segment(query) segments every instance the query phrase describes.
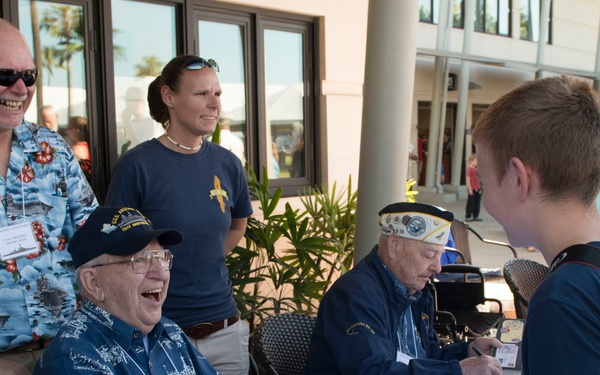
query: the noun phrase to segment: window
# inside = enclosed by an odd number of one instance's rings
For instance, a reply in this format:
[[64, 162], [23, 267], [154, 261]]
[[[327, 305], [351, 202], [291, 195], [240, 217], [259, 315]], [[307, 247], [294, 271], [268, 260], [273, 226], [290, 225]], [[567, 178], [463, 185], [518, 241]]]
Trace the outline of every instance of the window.
[[458, 28], [463, 28], [464, 26], [464, 16], [463, 18], [464, 10], [464, 1], [462, 0], [454, 0], [453, 13], [453, 27]]
[[438, 18], [439, 0], [419, 0], [419, 20], [422, 22], [426, 22], [436, 24], [438, 23]]
[[510, 0], [476, 0], [475, 5], [475, 31], [506, 36], [510, 35]]
[[[475, 0], [475, 14], [474, 27], [475, 31], [505, 36], [510, 36], [510, 0]], [[420, 0], [419, 7], [420, 22], [428, 22], [437, 24], [439, 15], [439, 0]], [[453, 27], [458, 28], [463, 28], [464, 24], [464, 0], [453, 0]]]
[[[419, 0], [419, 20], [422, 22], [426, 22], [435, 24], [439, 24], [439, 14], [440, 0]], [[454, 2], [453, 9], [453, 26], [457, 28], [462, 28], [462, 13], [461, 8], [463, 0], [451, 0]], [[446, 0], [441, 3], [444, 5]]]
[[161, 72], [164, 65], [177, 55], [176, 46], [175, 17], [175, 7], [171, 6], [130, 1], [126, 0], [112, 0], [114, 78], [117, 143], [119, 155], [145, 141], [162, 135], [164, 131], [161, 124], [154, 121], [150, 116], [147, 101], [147, 87]]
[[[281, 186], [287, 195], [297, 194], [304, 187], [314, 185], [316, 179], [315, 160], [316, 140], [315, 136], [316, 110], [314, 87], [315, 78], [313, 73], [315, 44], [313, 37], [316, 20], [283, 17], [273, 14], [262, 14], [256, 19], [254, 14], [235, 12], [223, 13], [201, 9], [196, 12], [198, 35], [198, 48], [202, 57], [215, 59], [220, 65], [219, 79], [223, 89], [222, 102], [223, 112], [229, 116], [231, 133], [242, 139], [246, 148], [246, 160], [261, 179], [269, 178], [269, 186]], [[263, 176], [263, 166], [267, 171]]]
[[[303, 105], [304, 93], [303, 61], [302, 57], [303, 49], [303, 33], [269, 29], [265, 29], [263, 34], [265, 42], [264, 71], [266, 87], [264, 101], [266, 105], [266, 113], [268, 121], [265, 136], [267, 144], [271, 143], [273, 147], [273, 157], [268, 157], [269, 173], [269, 178], [290, 178], [306, 176], [305, 166], [304, 117]], [[275, 166], [271, 169], [271, 163]]]
[[86, 43], [87, 27], [87, 16], [83, 5], [41, 1], [19, 0], [19, 27], [32, 50], [34, 61], [40, 72], [36, 85], [36, 98], [25, 115], [25, 119], [53, 129], [63, 136], [73, 149], [87, 178], [92, 182], [92, 157], [90, 151], [90, 128], [88, 122], [90, 118], [88, 103], [88, 75], [89, 67]]
[[[541, 11], [541, 4], [542, 0], [520, 0], [520, 39], [527, 40], [535, 42], [539, 42], [539, 34]], [[551, 43], [551, 33], [552, 7], [550, 7], [550, 16], [548, 20], [549, 25], [548, 36], [548, 43]]]

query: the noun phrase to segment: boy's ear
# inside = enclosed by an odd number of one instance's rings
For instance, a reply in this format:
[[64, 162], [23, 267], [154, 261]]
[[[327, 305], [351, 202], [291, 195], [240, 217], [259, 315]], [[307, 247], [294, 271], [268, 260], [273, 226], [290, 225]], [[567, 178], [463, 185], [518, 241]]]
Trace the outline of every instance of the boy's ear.
[[511, 178], [511, 181], [513, 181], [513, 187], [517, 190], [519, 198], [523, 202], [531, 192], [532, 186], [532, 169], [528, 167], [517, 157], [510, 158], [509, 164], [505, 178]]

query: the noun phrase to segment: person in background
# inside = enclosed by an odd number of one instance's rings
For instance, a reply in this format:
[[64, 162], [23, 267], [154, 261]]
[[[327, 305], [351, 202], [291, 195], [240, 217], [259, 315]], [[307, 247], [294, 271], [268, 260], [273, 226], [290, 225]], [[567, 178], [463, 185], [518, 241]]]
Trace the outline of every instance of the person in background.
[[70, 144], [73, 151], [79, 162], [80, 166], [89, 182], [91, 179], [91, 159], [89, 146], [88, 142], [89, 138], [89, 127], [87, 119], [81, 116], [74, 116], [69, 119], [68, 127], [64, 130], [66, 135], [65, 139]]
[[161, 307], [167, 294], [173, 257], [170, 251], [163, 247], [180, 244], [183, 239], [181, 233], [173, 229], [154, 229], [149, 221], [138, 211], [131, 207], [98, 207], [90, 216], [87, 222], [73, 236], [69, 250], [72, 256], [82, 297], [81, 307], [67, 323], [62, 326], [55, 339], [39, 360], [33, 375], [79, 374], [218, 374], [190, 342], [178, 326], [161, 315]]
[[[551, 374], [598, 374], [600, 367], [600, 262], [592, 263], [600, 257], [600, 215], [595, 203], [600, 189], [600, 97], [586, 80], [563, 75], [527, 82], [501, 97], [484, 112], [476, 124], [472, 134], [478, 161], [477, 174], [486, 191], [483, 200], [486, 211], [502, 225], [511, 244], [520, 247], [533, 246], [541, 252], [550, 267], [550, 272], [532, 296], [529, 302], [522, 344], [522, 375]], [[581, 255], [588, 259], [576, 259]]]
[[59, 134], [42, 126], [23, 120], [34, 96], [38, 72], [25, 39], [18, 29], [5, 20], [0, 19], [0, 109], [0, 260], [0, 314], [2, 321], [0, 332], [0, 375], [29, 374], [38, 358], [55, 336], [60, 326], [70, 318], [76, 306], [76, 295], [70, 255], [67, 250], [69, 242], [75, 231], [98, 205], [95, 197], [71, 149]]
[[249, 325], [241, 320], [233, 295], [225, 258], [243, 237], [252, 208], [244, 170], [240, 161], [233, 153], [211, 142], [203, 142], [203, 136], [214, 132], [221, 109], [220, 98], [222, 91], [217, 75], [219, 69], [216, 62], [195, 56], [182, 55], [172, 59], [164, 68], [161, 74], [149, 86], [148, 99], [151, 116], [163, 125], [166, 134], [141, 144], [123, 155], [116, 165], [106, 198], [106, 205], [135, 207], [149, 218], [157, 229], [175, 227], [183, 233], [184, 241], [170, 248], [177, 260], [174, 266], [171, 281], [172, 288], [163, 305], [163, 314], [180, 326], [199, 350], [217, 370], [225, 374], [247, 374], [249, 365], [248, 354]]
[[378, 237], [378, 243], [369, 254], [352, 269], [340, 277], [325, 295], [319, 307], [316, 325], [313, 331], [305, 374], [410, 374], [414, 375], [425, 374], [485, 374], [502, 375], [499, 359], [486, 355], [478, 356], [472, 348], [477, 348], [481, 353], [490, 354], [493, 348], [502, 345], [496, 338], [482, 337], [471, 342], [455, 343], [442, 348], [433, 327], [434, 309], [434, 298], [426, 286], [432, 276], [441, 270], [440, 259], [448, 239], [453, 214], [433, 206], [417, 203], [402, 202], [388, 205], [379, 212], [380, 233]]
[[162, 126], [151, 118], [148, 110], [145, 90], [136, 86], [132, 86], [127, 89], [124, 99], [125, 107], [121, 114], [121, 118], [123, 125], [123, 129], [125, 141], [121, 148], [121, 154], [123, 154], [128, 150], [147, 140], [161, 136], [164, 132]]
[[468, 196], [466, 206], [466, 222], [475, 221], [483, 221], [479, 218], [481, 197], [481, 187], [477, 173], [477, 159], [476, 155], [471, 155], [468, 159], [469, 165], [466, 172], [466, 184], [468, 191]]
[[413, 162], [418, 161], [419, 157], [417, 151], [412, 143], [409, 142], [408, 155], [408, 165], [407, 180], [409, 180], [414, 177], [413, 176]]
[[52, 105], [45, 105], [40, 107], [38, 111], [38, 117], [39, 125], [43, 126], [56, 132], [59, 132], [58, 115]]
[[75, 116], [70, 118], [66, 131], [67, 136], [72, 142], [71, 146], [78, 160], [90, 160], [90, 154], [89, 145], [87, 141], [89, 138], [89, 129], [88, 122], [86, 118], [81, 116]]
[[[219, 117], [220, 135], [220, 140], [219, 145], [230, 151], [236, 155], [240, 160], [243, 166], [245, 164], [245, 147], [243, 141], [237, 136], [231, 132], [231, 122], [233, 121], [233, 117], [228, 113], [222, 112]], [[212, 135], [208, 137], [207, 136], [207, 140], [212, 141]]]
[[290, 167], [290, 177], [301, 177], [305, 176], [305, 167], [304, 163], [305, 155], [304, 130], [303, 124], [299, 122], [294, 122], [293, 125], [292, 137], [292, 141], [290, 149], [292, 155], [292, 159]]

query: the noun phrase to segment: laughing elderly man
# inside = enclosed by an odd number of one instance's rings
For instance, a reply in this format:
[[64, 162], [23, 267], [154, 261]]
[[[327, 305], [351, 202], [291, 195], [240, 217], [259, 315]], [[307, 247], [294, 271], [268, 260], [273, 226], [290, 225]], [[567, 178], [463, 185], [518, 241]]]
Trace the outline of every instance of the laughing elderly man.
[[154, 230], [148, 220], [138, 211], [132, 208], [100, 207], [92, 213], [85, 224], [77, 230], [71, 241], [70, 251], [77, 271], [77, 279], [83, 298], [81, 305], [72, 318], [61, 328], [52, 344], [48, 347], [36, 365], [34, 374], [195, 374], [218, 374], [190, 342], [178, 326], [162, 316], [161, 308], [167, 293], [173, 256], [164, 246], [179, 244], [183, 238], [179, 231], [168, 229]]

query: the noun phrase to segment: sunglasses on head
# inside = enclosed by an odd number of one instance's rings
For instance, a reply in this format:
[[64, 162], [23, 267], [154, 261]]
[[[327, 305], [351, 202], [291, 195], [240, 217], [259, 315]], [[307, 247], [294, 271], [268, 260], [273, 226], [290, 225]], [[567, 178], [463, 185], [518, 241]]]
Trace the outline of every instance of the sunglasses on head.
[[193, 57], [186, 61], [184, 65], [187, 69], [194, 70], [198, 70], [202, 69], [207, 66], [208, 66], [216, 72], [219, 72], [219, 67], [216, 61], [212, 59], [210, 59], [206, 60], [200, 57]]
[[9, 87], [13, 85], [21, 78], [26, 86], [29, 87], [35, 84], [38, 76], [38, 70], [34, 69], [19, 71], [11, 69], [0, 69], [0, 86]]

